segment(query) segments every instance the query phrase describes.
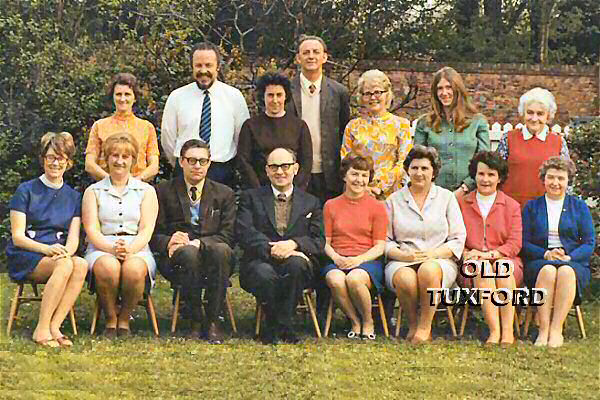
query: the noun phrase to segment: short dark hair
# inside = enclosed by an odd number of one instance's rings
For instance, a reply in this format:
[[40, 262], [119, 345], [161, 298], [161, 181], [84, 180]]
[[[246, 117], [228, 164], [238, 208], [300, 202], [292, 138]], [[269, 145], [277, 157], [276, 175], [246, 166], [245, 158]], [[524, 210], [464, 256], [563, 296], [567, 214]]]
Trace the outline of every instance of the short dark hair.
[[109, 99], [113, 98], [115, 86], [118, 84], [127, 86], [131, 88], [134, 93], [136, 100], [139, 100], [139, 94], [140, 92], [138, 84], [137, 79], [134, 74], [121, 72], [116, 74], [109, 82], [106, 94]]
[[194, 45], [191, 50], [190, 55], [190, 65], [194, 66], [193, 65], [193, 56], [196, 51], [208, 50], [212, 50], [216, 54], [217, 60], [217, 64], [218, 70], [222, 62], [222, 58], [219, 47], [211, 42], [205, 41], [204, 42], [200, 42]]
[[291, 97], [291, 85], [290, 81], [288, 77], [282, 74], [273, 72], [268, 72], [259, 77], [256, 83], [257, 100], [260, 105], [264, 100], [264, 96], [267, 86], [272, 85], [282, 86], [285, 92], [286, 98], [286, 103]]
[[432, 181], [435, 181], [436, 177], [437, 177], [442, 166], [441, 160], [437, 151], [434, 147], [429, 147], [422, 145], [416, 145], [413, 146], [413, 147], [405, 159], [403, 163], [404, 170], [408, 173], [410, 165], [414, 159], [428, 159], [432, 166], [433, 170], [433, 174]]
[[265, 160], [268, 160], [270, 156], [275, 150], [282, 149], [288, 152], [292, 157], [294, 163], [298, 162], [297, 161], [297, 153], [293, 150], [291, 148], [283, 147], [276, 147], [278, 148], [274, 148], [267, 152], [266, 155]]
[[300, 47], [302, 43], [308, 40], [315, 40], [319, 42], [322, 46], [325, 53], [327, 53], [328, 52], [326, 43], [325, 42], [321, 37], [314, 35], [307, 35], [303, 34], [298, 38], [297, 49], [297, 53], [301, 52], [300, 51]]
[[479, 151], [471, 160], [469, 166], [469, 174], [472, 179], [476, 179], [478, 163], [480, 162], [486, 165], [491, 169], [496, 170], [500, 179], [500, 182], [503, 183], [507, 180], [509, 171], [507, 161], [502, 158], [498, 153], [490, 151]]
[[569, 181], [570, 181], [575, 177], [576, 171], [576, 166], [572, 160], [563, 158], [559, 156], [554, 156], [549, 158], [543, 163], [539, 169], [539, 176], [542, 181], [543, 182], [547, 173], [549, 169], [554, 169], [567, 172]]
[[183, 145], [180, 150], [180, 158], [183, 158], [188, 150], [194, 148], [207, 149], [208, 153], [210, 159], [210, 148], [209, 144], [199, 139], [191, 139], [186, 141]]
[[340, 168], [340, 172], [342, 179], [343, 179], [350, 168], [357, 170], [365, 171], [369, 171], [369, 182], [371, 182], [374, 176], [374, 163], [371, 157], [353, 153], [349, 153], [341, 162]]

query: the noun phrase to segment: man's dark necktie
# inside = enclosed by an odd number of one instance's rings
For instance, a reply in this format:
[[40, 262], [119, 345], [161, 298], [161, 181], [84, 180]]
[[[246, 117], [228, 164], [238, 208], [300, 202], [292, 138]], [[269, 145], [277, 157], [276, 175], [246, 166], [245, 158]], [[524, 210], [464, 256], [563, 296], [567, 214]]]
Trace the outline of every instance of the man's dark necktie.
[[287, 200], [287, 196], [285, 194], [281, 193], [277, 195], [277, 200], [281, 202], [286, 202]]
[[197, 195], [197, 187], [193, 186], [190, 188], [191, 194], [190, 196], [192, 201], [194, 202], [196, 201], [198, 196]]
[[211, 102], [208, 89], [204, 91], [205, 95], [202, 108], [200, 127], [199, 135], [201, 140], [202, 140], [206, 143], [210, 143], [211, 131]]
[[309, 87], [310, 94], [314, 94], [316, 90], [316, 86], [313, 84], [312, 83]]

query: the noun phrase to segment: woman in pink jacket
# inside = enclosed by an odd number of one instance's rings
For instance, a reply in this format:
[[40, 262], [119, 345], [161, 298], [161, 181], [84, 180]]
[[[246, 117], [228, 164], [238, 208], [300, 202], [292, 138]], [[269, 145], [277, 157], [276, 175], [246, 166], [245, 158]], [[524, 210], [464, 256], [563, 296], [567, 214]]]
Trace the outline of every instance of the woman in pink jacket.
[[[463, 273], [459, 279], [461, 286], [472, 286], [494, 290], [502, 288], [512, 290], [522, 284], [523, 276], [523, 263], [518, 256], [522, 245], [522, 221], [519, 203], [496, 188], [508, 178], [508, 163], [494, 152], [483, 151], [476, 154], [471, 161], [469, 167], [470, 176], [476, 181], [477, 190], [458, 199], [466, 228], [467, 235], [463, 257], [463, 272], [469, 260], [486, 261], [473, 279], [465, 279]], [[515, 339], [513, 329], [514, 307], [510, 305], [499, 307], [495, 306], [490, 299], [484, 299], [482, 305], [485, 320], [490, 331], [486, 344], [512, 345]], [[510, 260], [508, 274], [497, 270], [496, 261]], [[497, 271], [499, 276], [492, 277]]]

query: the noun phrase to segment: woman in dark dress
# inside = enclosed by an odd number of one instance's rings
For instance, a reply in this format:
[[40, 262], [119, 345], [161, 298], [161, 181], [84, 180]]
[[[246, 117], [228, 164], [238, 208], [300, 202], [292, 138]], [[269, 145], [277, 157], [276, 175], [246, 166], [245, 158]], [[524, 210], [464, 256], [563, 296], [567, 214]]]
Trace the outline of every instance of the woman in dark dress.
[[60, 328], [64, 319], [74, 303], [82, 288], [87, 271], [87, 263], [82, 258], [74, 256], [78, 246], [81, 221], [81, 195], [63, 181], [63, 175], [66, 170], [72, 167], [75, 148], [72, 136], [68, 132], [56, 133], [49, 132], [42, 137], [40, 160], [45, 172], [38, 178], [20, 184], [10, 202], [11, 239], [6, 249], [10, 279], [19, 282], [27, 280], [39, 283], [45, 283], [39, 315], [38, 323], [33, 333], [33, 339], [37, 344], [50, 347], [72, 346], [71, 340], [62, 334]]
[[542, 164], [539, 175], [543, 182], [546, 194], [528, 202], [523, 212], [523, 245], [521, 254], [525, 263], [525, 281], [528, 287], [545, 289], [544, 304], [538, 308], [539, 322], [539, 332], [535, 346], [561, 347], [564, 341], [562, 332], [565, 319], [576, 297], [581, 297], [582, 290], [590, 283], [591, 275], [589, 262], [594, 250], [595, 242], [594, 225], [589, 208], [583, 200], [565, 193], [569, 182], [575, 174], [575, 166], [571, 160], [555, 156], [550, 158]]

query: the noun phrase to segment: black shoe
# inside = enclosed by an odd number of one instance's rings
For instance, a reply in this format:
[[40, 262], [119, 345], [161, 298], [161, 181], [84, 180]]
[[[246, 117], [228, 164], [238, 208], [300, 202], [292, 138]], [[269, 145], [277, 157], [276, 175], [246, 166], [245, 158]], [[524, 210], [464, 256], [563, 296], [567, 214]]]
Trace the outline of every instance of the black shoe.
[[281, 340], [285, 343], [292, 344], [296, 344], [300, 342], [300, 338], [288, 327], [282, 327], [280, 335]]
[[275, 331], [271, 329], [264, 329], [261, 333], [261, 334], [259, 339], [262, 344], [269, 345], [277, 345], [279, 342], [279, 338]]

